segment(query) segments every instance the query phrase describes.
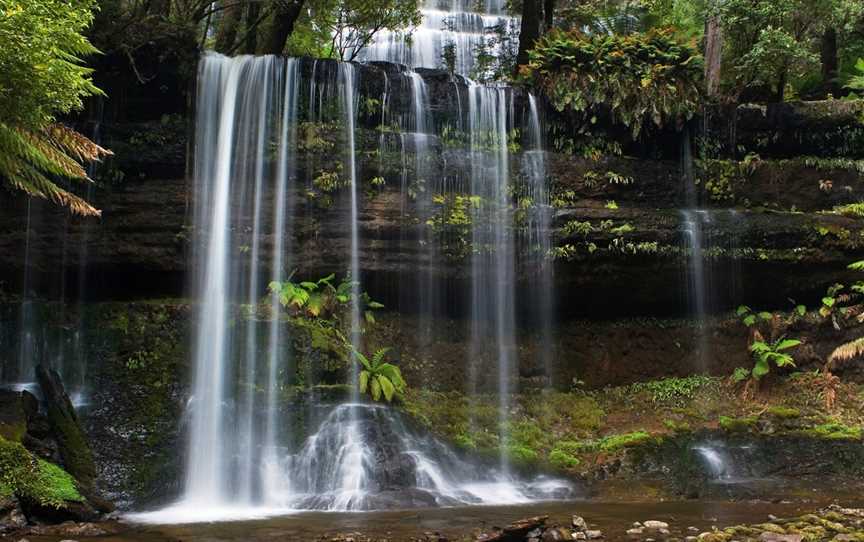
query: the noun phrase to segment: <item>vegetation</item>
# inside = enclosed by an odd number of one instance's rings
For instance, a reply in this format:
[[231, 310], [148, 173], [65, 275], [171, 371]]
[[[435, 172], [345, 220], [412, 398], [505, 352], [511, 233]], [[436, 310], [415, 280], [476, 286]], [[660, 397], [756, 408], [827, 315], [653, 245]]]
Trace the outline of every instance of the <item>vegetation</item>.
[[99, 216], [100, 212], [80, 197], [58, 184], [58, 180], [65, 182], [90, 182], [82, 164], [96, 160], [109, 153], [76, 131], [56, 121], [57, 117], [81, 108], [83, 98], [100, 93], [91, 80], [91, 70], [81, 65], [85, 57], [97, 51], [82, 34], [92, 22], [95, 2], [91, 0], [71, 3], [60, 0], [1, 0], [0, 5], [0, 182], [8, 188], [21, 191], [30, 196], [48, 199], [67, 208], [75, 214]]
[[363, 368], [359, 374], [359, 391], [364, 394], [368, 392], [374, 401], [378, 401], [383, 397], [388, 403], [405, 392], [406, 385], [399, 368], [391, 363], [385, 362], [385, 357], [390, 348], [380, 348], [370, 359], [358, 351], [354, 350], [354, 355]]
[[692, 116], [700, 104], [701, 57], [693, 47], [679, 41], [670, 30], [657, 30], [627, 35], [585, 34], [579, 31], [552, 31], [540, 39], [530, 54], [530, 61], [521, 71], [522, 77], [541, 88], [558, 111], [570, 111], [582, 114], [589, 119], [595, 119], [607, 108], [615, 120], [629, 127], [634, 138], [638, 136], [646, 123], [650, 122], [659, 127], [679, 124]]
[[85, 500], [78, 491], [73, 478], [60, 467], [32, 455], [20, 444], [0, 437], [0, 496], [13, 494], [20, 499], [55, 508], [63, 508], [69, 501], [80, 502]]
[[382, 304], [372, 300], [366, 292], [361, 293], [355, 302], [354, 298], [353, 289], [360, 284], [346, 276], [337, 286], [332, 285], [336, 274], [332, 274], [315, 281], [304, 281], [297, 283], [289, 281], [280, 282], [274, 281], [269, 284], [269, 290], [278, 297], [280, 304], [295, 315], [304, 315], [315, 318], [330, 319], [336, 317], [340, 308], [347, 308], [353, 302], [359, 303], [361, 311], [368, 323], [375, 323], [373, 310], [383, 308]]

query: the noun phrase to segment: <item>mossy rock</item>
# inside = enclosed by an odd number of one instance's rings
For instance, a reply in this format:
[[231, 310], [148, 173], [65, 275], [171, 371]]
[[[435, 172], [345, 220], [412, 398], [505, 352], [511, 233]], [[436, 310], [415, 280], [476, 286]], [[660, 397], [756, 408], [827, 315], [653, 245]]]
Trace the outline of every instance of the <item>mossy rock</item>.
[[773, 417], [781, 419], [796, 419], [800, 417], [801, 413], [799, 409], [795, 408], [788, 407], [782, 406], [774, 406], [767, 409], [766, 414]]
[[75, 480], [59, 466], [34, 456], [19, 443], [8, 441], [0, 436], [0, 496], [8, 497], [13, 495], [24, 501], [41, 506], [62, 509], [72, 503], [83, 503], [85, 499], [78, 490]]
[[736, 418], [724, 416], [720, 416], [719, 421], [719, 425], [723, 430], [734, 433], [741, 433], [748, 432], [753, 429], [758, 421], [757, 417], [744, 417]]

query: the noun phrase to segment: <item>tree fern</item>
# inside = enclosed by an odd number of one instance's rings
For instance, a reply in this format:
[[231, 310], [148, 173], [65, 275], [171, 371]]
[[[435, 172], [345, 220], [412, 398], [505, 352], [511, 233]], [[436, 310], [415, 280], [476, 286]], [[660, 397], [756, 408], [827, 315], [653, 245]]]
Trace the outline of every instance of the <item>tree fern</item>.
[[22, 191], [30, 196], [47, 199], [67, 208], [75, 214], [90, 216], [100, 216], [100, 211], [78, 196], [58, 186], [57, 181], [64, 179], [71, 181], [90, 182], [82, 162], [93, 162], [111, 153], [63, 124], [54, 123], [37, 130], [31, 130], [0, 123], [0, 180], [10, 188]]

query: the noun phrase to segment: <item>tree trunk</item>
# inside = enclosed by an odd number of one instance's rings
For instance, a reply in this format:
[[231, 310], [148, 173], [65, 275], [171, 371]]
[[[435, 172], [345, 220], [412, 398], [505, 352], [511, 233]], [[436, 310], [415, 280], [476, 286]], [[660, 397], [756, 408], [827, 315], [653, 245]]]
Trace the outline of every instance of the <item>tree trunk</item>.
[[252, 27], [257, 24], [260, 13], [260, 4], [257, 2], [250, 2], [246, 9], [245, 20], [245, 25], [246, 33], [242, 52], [245, 54], [255, 54], [257, 49], [258, 37], [258, 30]]
[[543, 12], [544, 16], [544, 31], [548, 32], [554, 25], [554, 15], [556, 0], [544, 0]]
[[229, 53], [232, 49], [235, 43], [238, 28], [242, 13], [242, 7], [239, 0], [222, 0], [227, 3], [222, 11], [215, 43], [215, 51], [222, 53]]
[[723, 37], [721, 24], [719, 13], [711, 13], [706, 20], [705, 39], [705, 69], [706, 91], [708, 97], [713, 98], [718, 94], [721, 80], [721, 69], [723, 42]]
[[293, 31], [295, 23], [301, 14], [304, 0], [291, 0], [293, 1], [283, 3], [277, 8], [268, 28], [259, 42], [259, 53], [264, 54], [282, 54], [284, 50], [287, 40]]
[[788, 67], [784, 65], [779, 68], [778, 74], [778, 78], [776, 92], [775, 97], [775, 101], [779, 103], [784, 101], [785, 93], [785, 87], [787, 82], [788, 74]]
[[543, 29], [544, 20], [543, 11], [543, 4], [544, 0], [523, 0], [523, 4], [520, 33], [519, 38], [519, 48], [517, 58], [517, 67], [528, 63], [529, 59], [528, 53], [540, 37]]
[[838, 83], [838, 57], [837, 34], [835, 28], [827, 28], [822, 36], [821, 43], [821, 68], [823, 87], [827, 94], [838, 95], [840, 90]]

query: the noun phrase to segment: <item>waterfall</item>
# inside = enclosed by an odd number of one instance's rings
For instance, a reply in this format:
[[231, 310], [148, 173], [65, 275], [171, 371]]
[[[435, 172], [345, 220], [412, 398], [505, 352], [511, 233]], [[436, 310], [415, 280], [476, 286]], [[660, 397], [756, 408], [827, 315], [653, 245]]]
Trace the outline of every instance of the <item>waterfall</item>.
[[[288, 328], [279, 296], [266, 294], [265, 280], [283, 282], [292, 274], [295, 213], [305, 212], [293, 200], [305, 187], [294, 183], [302, 162], [310, 176], [320, 167], [312, 155], [300, 157], [298, 127], [304, 122], [333, 126], [342, 139], [336, 159], [346, 192], [339, 202], [347, 212], [349, 241], [345, 255], [352, 293], [349, 340], [355, 349], [365, 353], [361, 307], [361, 165], [359, 160], [370, 140], [365, 122], [378, 122], [378, 110], [361, 112], [361, 72], [354, 64], [265, 57], [226, 57], [207, 53], [200, 63], [194, 170], [195, 182], [194, 226], [197, 234], [192, 280], [198, 301], [193, 352], [193, 385], [188, 407], [188, 446], [185, 487], [181, 501], [166, 509], [134, 517], [142, 521], [179, 522], [254, 517], [304, 509], [359, 510], [466, 504], [505, 504], [572, 495], [570, 484], [542, 477], [528, 480], [514, 476], [509, 469], [507, 431], [516, 366], [515, 288], [517, 239], [510, 187], [510, 147], [517, 122], [512, 89], [470, 85], [466, 110], [469, 140], [470, 178], [460, 188], [479, 198], [472, 205], [472, 356], [490, 359], [498, 371], [482, 387], [499, 391], [501, 457], [497, 464], [482, 469], [432, 436], [417, 433], [393, 407], [365, 403], [357, 387], [359, 366], [352, 352], [345, 376], [352, 392], [341, 405], [320, 401], [310, 394], [307, 402], [298, 406], [285, 398], [286, 387], [296, 384]], [[438, 147], [427, 84], [419, 74], [408, 71], [400, 85], [406, 94], [394, 98], [408, 109], [400, 110], [403, 178], [429, 176], [429, 182], [446, 191], [447, 180], [438, 180], [429, 165]], [[419, 237], [421, 250], [419, 307], [424, 321], [420, 341], [431, 342], [439, 293], [431, 269], [439, 255], [427, 227]], [[547, 200], [539, 114], [535, 103], [531, 113], [532, 153], [524, 166], [530, 187], [523, 189], [542, 207]], [[532, 220], [530, 237], [538, 244], [549, 226], [543, 210]], [[386, 123], [391, 80], [385, 82], [380, 120]], [[428, 213], [432, 194], [426, 193], [415, 203], [419, 214]], [[402, 213], [408, 212], [407, 186], [402, 186]], [[482, 374], [471, 360], [475, 378]], [[384, 140], [372, 139], [380, 150]]]
[[[216, 55], [206, 55], [200, 63], [195, 162], [196, 195], [195, 224], [202, 241], [196, 245], [194, 290], [200, 301], [197, 331], [193, 345], [194, 369], [184, 503], [188, 508], [264, 504], [274, 506], [283, 504], [289, 487], [280, 473], [279, 445], [284, 427], [279, 415], [280, 404], [278, 379], [286, 360], [281, 354], [282, 330], [277, 319], [271, 319], [267, 337], [266, 373], [260, 370], [261, 350], [254, 316], [241, 328], [231, 324], [235, 303], [242, 302], [253, 312], [264, 292], [258, 265], [261, 251], [260, 238], [266, 229], [263, 218], [266, 193], [272, 196], [273, 259], [270, 270], [270, 280], [285, 280], [288, 223], [291, 206], [287, 185], [293, 177], [293, 146], [298, 96], [298, 60], [271, 57], [230, 59]], [[278, 142], [275, 172], [266, 157], [274, 137]], [[242, 259], [234, 256], [248, 251], [248, 272], [241, 268]], [[263, 378], [264, 404], [254, 390]], [[250, 238], [247, 246], [237, 233], [247, 228]], [[263, 425], [256, 422], [256, 411], [265, 412]], [[243, 374], [242, 387], [232, 380], [236, 374]], [[279, 310], [278, 300], [271, 296], [271, 309]]]
[[472, 206], [471, 350], [469, 363], [475, 380], [479, 376], [474, 365], [488, 350], [488, 338], [494, 339], [497, 370], [497, 390], [499, 400], [501, 467], [505, 473], [509, 470], [508, 451], [508, 429], [511, 387], [510, 383], [514, 376], [515, 334], [515, 272], [514, 245], [508, 189], [509, 177], [509, 158], [508, 141], [512, 118], [512, 96], [509, 88], [470, 84], [468, 109], [471, 161], [472, 165], [470, 193], [477, 203]]
[[551, 371], [554, 352], [552, 327], [554, 318], [553, 279], [554, 270], [547, 257], [552, 246], [550, 233], [553, 209], [550, 205], [542, 127], [537, 99], [533, 94], [529, 94], [528, 150], [524, 151], [524, 174], [527, 180], [527, 186], [522, 195], [531, 207], [527, 217], [527, 237], [526, 241], [529, 264], [533, 278], [529, 282], [533, 323], [537, 330], [538, 342], [541, 346], [540, 353], [540, 360], [547, 383], [551, 383]]
[[[689, 317], [695, 321], [696, 330], [695, 359], [694, 363], [698, 371], [704, 373], [709, 371], [711, 358], [707, 326], [709, 317], [736, 302], [740, 272], [736, 251], [739, 247], [738, 231], [747, 226], [744, 217], [736, 210], [716, 210], [694, 209], [680, 211], [682, 230], [681, 248], [684, 258], [685, 307]], [[719, 236], [718, 231], [723, 231], [725, 235]]]
[[730, 478], [729, 468], [726, 460], [721, 454], [716, 447], [709, 445], [702, 445], [693, 448], [704, 462], [711, 477], [715, 479]]
[[[412, 67], [443, 68], [446, 48], [450, 48], [453, 56], [455, 73], [468, 75], [475, 69], [477, 49], [488, 46], [487, 34], [499, 26], [509, 35], [519, 28], [519, 18], [507, 16], [504, 0], [488, 0], [480, 5], [464, 0], [425, 0], [421, 5], [422, 22], [419, 27], [402, 32], [380, 31], [374, 38], [372, 43], [360, 53], [359, 57], [364, 60], [380, 60], [400, 63]], [[494, 47], [489, 51], [494, 57], [499, 51]]]

